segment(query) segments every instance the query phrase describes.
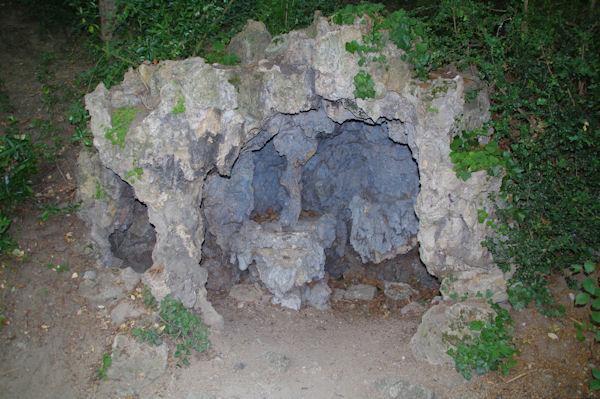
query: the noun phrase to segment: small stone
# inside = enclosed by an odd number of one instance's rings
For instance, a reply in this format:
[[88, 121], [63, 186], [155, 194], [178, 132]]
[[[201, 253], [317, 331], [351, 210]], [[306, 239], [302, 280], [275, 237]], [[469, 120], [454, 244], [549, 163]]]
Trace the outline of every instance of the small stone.
[[417, 302], [410, 302], [410, 303], [404, 306], [401, 310], [401, 315], [405, 315], [409, 313], [417, 313], [422, 311], [426, 308]]
[[331, 294], [331, 290], [327, 284], [322, 280], [321, 280], [315, 284], [305, 286], [302, 293], [302, 300], [304, 304], [314, 307], [320, 310], [326, 310], [330, 308], [329, 302], [329, 298]]
[[409, 285], [405, 283], [397, 282], [390, 282], [386, 281], [384, 287], [384, 292], [385, 296], [393, 300], [398, 301], [402, 300], [405, 301], [410, 301], [411, 297], [418, 295], [418, 292]]
[[134, 395], [158, 377], [163, 374], [167, 366], [168, 350], [167, 345], [163, 344], [158, 346], [146, 344], [147, 343], [140, 344], [133, 338], [127, 335], [117, 334], [114, 339], [112, 354], [112, 362], [111, 366], [107, 368], [106, 373], [108, 378], [105, 383], [105, 388], [123, 395]]
[[289, 368], [290, 360], [287, 356], [274, 352], [270, 351], [265, 353], [264, 357], [266, 361], [268, 366], [276, 371], [280, 374], [282, 374]]
[[375, 296], [377, 290], [375, 286], [363, 284], [357, 284], [359, 285], [354, 285], [348, 288], [344, 294], [344, 298], [350, 300], [367, 300], [365, 301], [372, 300]]
[[229, 296], [239, 302], [244, 302], [253, 303], [261, 301], [264, 294], [264, 292], [258, 284], [254, 283], [255, 284], [239, 284], [232, 287], [229, 293]]
[[346, 292], [344, 289], [334, 288], [333, 291], [333, 293], [331, 297], [331, 301], [336, 302], [337, 302], [344, 298]]
[[97, 275], [95, 274], [97, 273], [93, 270], [89, 270], [85, 272], [84, 271], [83, 279], [86, 280], [95, 280]]
[[246, 364], [242, 362], [241, 362], [234, 364], [233, 369], [234, 371], [238, 371], [243, 370], [246, 366]]

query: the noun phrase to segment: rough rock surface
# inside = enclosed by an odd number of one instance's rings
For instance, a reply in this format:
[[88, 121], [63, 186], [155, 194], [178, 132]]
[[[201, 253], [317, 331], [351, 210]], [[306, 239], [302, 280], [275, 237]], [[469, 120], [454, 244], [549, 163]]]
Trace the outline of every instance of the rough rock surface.
[[[120, 245], [138, 246], [140, 235], [149, 238], [143, 227], [152, 225], [156, 240], [152, 247], [152, 265], [162, 273], [145, 278], [158, 298], [170, 293], [187, 306], [197, 308], [217, 326], [223, 323], [206, 298], [207, 269], [200, 266], [206, 229], [241, 270], [254, 263], [263, 283], [275, 296], [274, 301], [296, 309], [302, 303], [303, 285], [323, 278], [324, 252], [343, 255], [348, 244], [366, 261], [379, 262], [419, 246], [421, 259], [431, 274], [443, 279], [451, 276], [471, 298], [490, 289], [494, 300], [505, 298], [505, 278], [481, 244], [488, 228], [477, 221], [477, 209], [492, 211], [487, 196], [499, 188], [500, 180], [477, 171], [466, 183], [456, 178], [449, 156], [451, 138], [460, 131], [477, 126], [489, 118], [487, 93], [481, 89], [476, 99], [465, 104], [466, 84], [472, 85], [476, 78], [459, 75], [422, 82], [412, 79], [410, 65], [401, 60], [403, 53], [389, 40], [382, 51], [387, 57], [386, 68], [367, 66], [375, 85], [375, 99], [355, 99], [353, 78], [359, 70], [358, 56], [345, 50], [347, 41], [361, 41], [369, 24], [337, 25], [319, 16], [309, 28], [277, 37], [268, 44], [260, 24], [248, 24], [247, 39], [241, 34], [230, 48], [248, 65], [232, 67], [206, 64], [201, 58], [143, 64], [127, 72], [123, 82], [109, 90], [101, 84], [85, 98], [98, 155], [82, 155], [79, 178], [83, 217], [90, 226], [102, 265], [124, 266], [109, 236], [134, 230]], [[112, 128], [115, 111], [125, 107], [135, 108], [135, 116], [121, 143], [114, 144], [107, 132]], [[141, 204], [146, 208], [148, 224], [137, 211]], [[183, 100], [184, 112], [173, 112]], [[107, 194], [98, 200], [98, 187]], [[334, 218], [331, 223], [321, 223], [326, 216]]]
[[411, 348], [416, 359], [423, 359], [432, 364], [454, 366], [454, 360], [446, 353], [448, 349], [455, 348], [458, 343], [466, 341], [476, 333], [469, 329], [472, 320], [487, 321], [490, 315], [494, 313], [490, 305], [482, 300], [470, 300], [463, 302], [458, 302], [451, 305], [442, 303], [432, 307], [423, 314], [421, 323], [411, 341]]
[[106, 374], [108, 378], [106, 382], [101, 388], [106, 392], [115, 392], [121, 395], [134, 395], [140, 390], [151, 383], [165, 371], [167, 366], [168, 350], [166, 345], [153, 346], [145, 343], [141, 344], [137, 343], [135, 339], [126, 335], [119, 334], [115, 336], [111, 353], [112, 363], [106, 370]]
[[363, 284], [351, 285], [344, 293], [344, 298], [348, 300], [365, 300], [367, 301], [372, 299], [376, 296], [377, 289], [375, 286]]

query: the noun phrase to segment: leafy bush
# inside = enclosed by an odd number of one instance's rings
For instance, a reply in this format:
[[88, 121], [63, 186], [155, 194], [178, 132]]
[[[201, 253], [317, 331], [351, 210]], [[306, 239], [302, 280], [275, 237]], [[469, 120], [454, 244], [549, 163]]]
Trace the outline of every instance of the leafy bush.
[[[600, 287], [598, 287], [598, 279], [596, 271], [596, 264], [588, 259], [583, 265], [579, 264], [575, 264], [571, 266], [574, 273], [579, 273], [583, 272], [587, 277], [582, 282], [580, 292], [576, 295], [575, 302], [576, 306], [588, 306], [589, 312], [589, 321], [579, 322], [574, 322], [574, 326], [577, 331], [577, 338], [580, 342], [585, 340], [584, 331], [590, 330], [593, 333], [595, 342], [600, 342]], [[589, 386], [590, 390], [600, 390], [600, 369], [592, 368], [592, 379]]]
[[154, 62], [166, 59], [178, 59], [193, 56], [203, 56], [210, 62], [217, 62], [230, 65], [236, 62], [236, 58], [224, 53], [225, 46], [229, 41], [244, 25], [248, 19], [262, 20], [272, 34], [281, 34], [293, 29], [309, 25], [312, 21], [314, 10], [319, 9], [328, 14], [340, 7], [340, 1], [312, 0], [295, 1], [291, 0], [229, 1], [205, 0], [176, 0], [168, 2], [157, 0], [116, 0], [116, 11], [112, 20], [110, 40], [102, 41], [100, 35], [100, 23], [97, 0], [93, 1], [74, 0], [69, 3], [71, 8], [76, 11], [79, 31], [90, 33], [88, 43], [92, 58], [97, 64], [82, 77], [82, 81], [94, 82], [103, 81], [108, 88], [120, 81], [127, 68], [138, 65], [144, 61]]
[[[186, 309], [181, 302], [171, 299], [168, 294], [160, 303], [159, 316], [162, 322], [161, 326], [152, 327], [145, 329], [135, 327], [132, 331], [132, 335], [138, 337], [137, 342], [142, 342], [146, 341], [154, 345], [158, 345], [162, 344], [164, 336], [170, 336], [174, 338], [177, 344], [174, 357], [179, 360], [178, 366], [184, 365], [188, 367], [191, 350], [201, 353], [208, 350], [210, 343], [208, 339], [208, 331], [199, 318]], [[146, 306], [151, 309], [156, 309], [157, 305], [157, 301], [151, 293], [148, 287], [144, 287], [144, 302]]]
[[485, 322], [477, 320], [472, 321], [470, 327], [470, 331], [477, 331], [481, 332], [468, 342], [459, 343], [455, 350], [451, 348], [446, 353], [454, 358], [457, 372], [461, 373], [465, 379], [470, 380], [472, 377], [472, 369], [478, 374], [484, 374], [491, 370], [495, 371], [500, 370], [503, 374], [507, 374], [510, 368], [514, 367], [517, 363], [512, 356], [520, 354], [512, 341], [511, 333], [513, 328], [511, 319], [506, 310], [496, 305], [493, 306], [497, 316], [490, 315], [489, 320]]
[[502, 8], [468, 0], [443, 0], [438, 4], [415, 10], [430, 26], [434, 62], [442, 64], [453, 62], [464, 68], [470, 66], [487, 82], [491, 93], [493, 118], [489, 125], [495, 130], [490, 144], [481, 147], [477, 141], [483, 132], [467, 132], [453, 141], [453, 158], [459, 178], [467, 178], [471, 171], [486, 169], [493, 175], [498, 175], [498, 164], [505, 170], [496, 216], [497, 235], [485, 241], [497, 263], [506, 271], [514, 264], [517, 270], [509, 290], [512, 301], [526, 303], [534, 299], [538, 304], [549, 305], [545, 277], [552, 271], [561, 271], [586, 259], [597, 258], [592, 249], [600, 245], [600, 162], [597, 151], [600, 143], [599, 115], [596, 109], [600, 99], [600, 52], [598, 41], [589, 39], [599, 30], [597, 24], [598, 8], [591, 10], [582, 4], [561, 7], [561, 2], [530, 3], [528, 9], [523, 9], [523, 2], [507, 1]]
[[37, 173], [37, 167], [39, 154], [33, 144], [31, 138], [28, 134], [21, 134], [18, 128], [18, 119], [10, 116], [7, 121], [6, 134], [0, 137], [0, 176], [3, 180], [0, 184], [0, 203], [5, 204], [15, 204], [32, 195], [33, 191], [31, 187], [31, 176]]

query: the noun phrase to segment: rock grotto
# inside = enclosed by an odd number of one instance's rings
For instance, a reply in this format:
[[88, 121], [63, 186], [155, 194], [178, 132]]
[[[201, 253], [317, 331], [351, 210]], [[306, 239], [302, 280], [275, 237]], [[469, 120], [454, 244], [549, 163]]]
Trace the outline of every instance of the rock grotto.
[[[108, 90], [102, 83], [86, 99], [96, 151], [81, 151], [79, 163], [79, 196], [83, 203], [80, 214], [89, 226], [100, 265], [108, 267], [131, 267], [141, 273], [152, 266], [154, 273], [144, 273], [144, 280], [158, 300], [168, 294], [201, 312], [206, 323], [222, 329], [223, 320], [207, 299], [206, 284], [227, 289], [246, 272], [273, 294], [273, 302], [296, 310], [305, 304], [326, 308], [331, 291], [324, 279], [326, 273], [337, 273], [330, 264], [350, 253], [365, 263], [380, 263], [416, 249], [428, 273], [442, 281], [444, 299], [469, 294], [469, 299], [486, 292], [495, 303], [506, 299], [506, 278], [480, 243], [489, 231], [477, 219], [477, 209], [492, 211], [487, 195], [497, 191], [501, 181], [478, 171], [466, 182], [457, 178], [449, 158], [451, 138], [461, 131], [482, 125], [489, 117], [489, 100], [475, 77], [454, 73], [442, 74], [425, 82], [414, 78], [409, 64], [403, 61], [403, 52], [389, 41], [382, 51], [388, 59], [384, 68], [374, 62], [365, 67], [374, 81], [375, 99], [356, 98], [353, 78], [359, 71], [358, 56], [345, 50], [345, 43], [362, 38], [369, 24], [337, 25], [317, 14], [311, 27], [272, 38], [261, 23], [250, 21], [228, 48], [242, 59], [241, 66], [209, 65], [201, 58], [143, 64], [127, 72], [122, 83]], [[435, 346], [421, 328], [413, 340], [421, 346]], [[466, 103], [465, 94], [468, 89], [480, 89], [476, 98]], [[133, 118], [129, 124], [114, 116], [121, 112]], [[439, 314], [448, 308], [444, 303], [433, 306]], [[426, 356], [432, 363], [442, 361]]]

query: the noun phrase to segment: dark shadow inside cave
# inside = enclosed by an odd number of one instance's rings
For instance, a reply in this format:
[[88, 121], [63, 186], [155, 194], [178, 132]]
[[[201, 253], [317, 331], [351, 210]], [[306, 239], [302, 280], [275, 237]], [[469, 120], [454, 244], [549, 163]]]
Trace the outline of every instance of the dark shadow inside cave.
[[408, 145], [394, 142], [389, 138], [387, 122], [369, 124], [359, 121], [332, 124], [331, 128], [312, 129], [309, 133], [293, 120], [256, 148], [242, 152], [229, 177], [210, 175], [205, 183], [203, 206], [207, 229], [203, 251], [203, 264], [209, 271], [208, 288], [227, 289], [244, 277], [263, 282], [272, 293], [283, 298], [295, 288], [285, 285], [289, 268], [287, 264], [274, 271], [282, 261], [282, 253], [304, 254], [311, 251], [298, 252], [296, 248], [307, 244], [298, 237], [310, 236], [324, 256], [311, 258], [311, 262], [322, 258], [322, 268], [302, 277], [308, 282], [322, 279], [326, 271], [331, 278], [342, 278], [347, 270], [360, 267], [373, 271], [378, 279], [434, 287], [438, 281], [427, 272], [419, 258], [417, 241], [418, 221], [413, 208], [419, 191], [419, 171]]

